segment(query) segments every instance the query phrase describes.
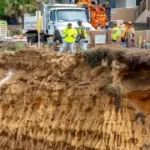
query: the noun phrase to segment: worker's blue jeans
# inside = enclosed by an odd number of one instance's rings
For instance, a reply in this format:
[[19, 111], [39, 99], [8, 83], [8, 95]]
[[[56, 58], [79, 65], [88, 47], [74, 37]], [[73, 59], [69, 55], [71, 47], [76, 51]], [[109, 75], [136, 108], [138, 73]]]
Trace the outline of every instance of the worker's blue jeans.
[[71, 54], [72, 54], [74, 50], [73, 51], [74, 46], [74, 42], [72, 43], [63, 42], [63, 43], [59, 51], [59, 53], [62, 53], [66, 47], [68, 50], [68, 47]]

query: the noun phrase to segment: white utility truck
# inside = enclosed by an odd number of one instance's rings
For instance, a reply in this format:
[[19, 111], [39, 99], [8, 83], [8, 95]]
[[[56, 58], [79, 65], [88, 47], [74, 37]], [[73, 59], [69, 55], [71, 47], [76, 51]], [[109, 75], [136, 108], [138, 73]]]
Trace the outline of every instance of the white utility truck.
[[[60, 31], [61, 35], [62, 34], [62, 30], [66, 27], [68, 23], [72, 23], [73, 27], [76, 28], [78, 27], [77, 22], [79, 20], [80, 20], [84, 23], [83, 24], [88, 31], [91, 30], [95, 30], [89, 22], [87, 14], [85, 9], [78, 6], [74, 4], [47, 4], [40, 2], [40, 9], [42, 17], [42, 35], [43, 35], [45, 40], [49, 37], [53, 35], [53, 34], [56, 29]], [[34, 16], [29, 14], [25, 14], [24, 17], [24, 28], [23, 32], [29, 37], [29, 39], [33, 41], [33, 42], [36, 41], [37, 37], [37, 30], [36, 25], [37, 19], [36, 15]]]

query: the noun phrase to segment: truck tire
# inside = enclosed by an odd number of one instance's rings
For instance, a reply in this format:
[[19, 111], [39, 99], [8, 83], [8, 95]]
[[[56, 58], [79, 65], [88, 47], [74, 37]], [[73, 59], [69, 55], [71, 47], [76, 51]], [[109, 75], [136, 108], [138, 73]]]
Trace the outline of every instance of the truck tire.
[[31, 46], [33, 43], [37, 43], [37, 36], [31, 36], [33, 37], [28, 37], [28, 44], [29, 42]]

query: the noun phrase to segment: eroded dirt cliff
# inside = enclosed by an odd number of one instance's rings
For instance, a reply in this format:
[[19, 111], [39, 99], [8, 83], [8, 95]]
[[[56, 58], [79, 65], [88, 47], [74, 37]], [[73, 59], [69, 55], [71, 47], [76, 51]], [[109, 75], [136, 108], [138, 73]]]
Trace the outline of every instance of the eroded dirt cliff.
[[[112, 59], [100, 58], [87, 54], [80, 53], [71, 55], [63, 54], [58, 54], [45, 51], [25, 50], [14, 53], [4, 53], [0, 55], [0, 141], [0, 149], [3, 150], [141, 150], [139, 149], [148, 150], [150, 147], [150, 75], [150, 70], [147, 65], [143, 70], [140, 63], [138, 70], [131, 69], [121, 55], [121, 63], [119, 59]], [[94, 62], [97, 65], [89, 65]], [[144, 54], [149, 58], [149, 54]], [[107, 47], [103, 48], [105, 52]]]

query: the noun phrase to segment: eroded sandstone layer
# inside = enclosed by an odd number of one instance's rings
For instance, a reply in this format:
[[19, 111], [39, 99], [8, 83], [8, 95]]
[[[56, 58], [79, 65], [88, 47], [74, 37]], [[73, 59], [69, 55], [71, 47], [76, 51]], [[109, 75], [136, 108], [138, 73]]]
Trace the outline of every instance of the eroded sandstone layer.
[[141, 150], [139, 149], [148, 150], [150, 147], [150, 89], [150, 69], [141, 69], [137, 71], [130, 70], [128, 64], [113, 60], [110, 66], [107, 60], [103, 60], [100, 65], [93, 67], [89, 65], [83, 53], [69, 55], [65, 54], [62, 55], [45, 51], [25, 50], [14, 53], [4, 53], [0, 55], [0, 149], [3, 150]]

